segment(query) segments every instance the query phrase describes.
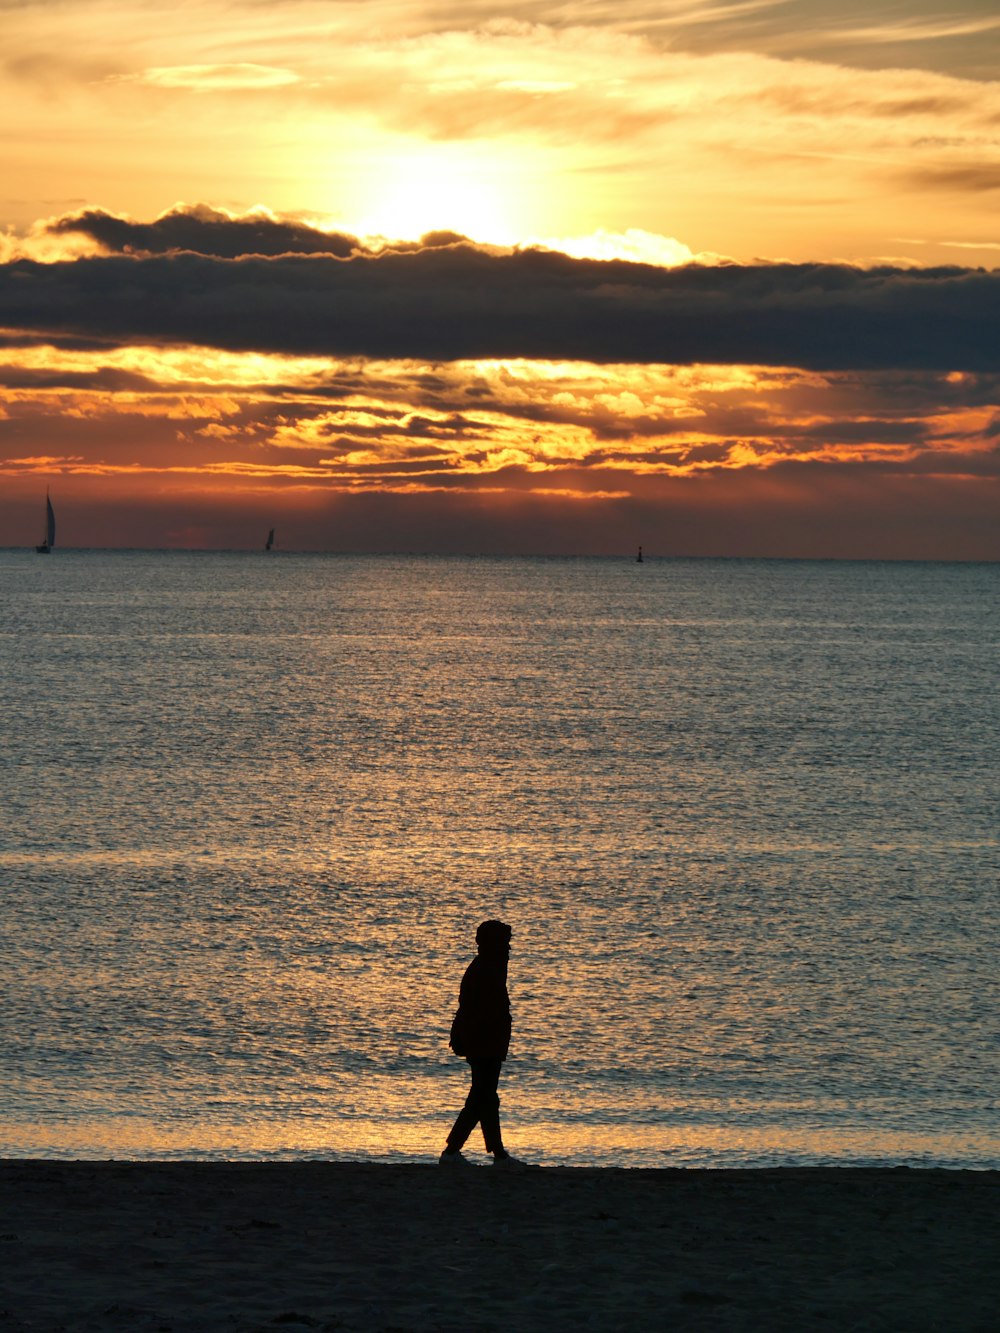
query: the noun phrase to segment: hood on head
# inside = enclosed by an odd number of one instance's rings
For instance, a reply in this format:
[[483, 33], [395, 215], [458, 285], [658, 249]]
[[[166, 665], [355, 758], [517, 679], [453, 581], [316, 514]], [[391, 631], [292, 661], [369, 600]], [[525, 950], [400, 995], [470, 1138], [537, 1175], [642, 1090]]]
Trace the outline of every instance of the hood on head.
[[491, 919], [482, 922], [476, 930], [476, 943], [480, 954], [504, 954], [508, 951], [512, 933], [512, 929], [510, 925], [498, 919]]

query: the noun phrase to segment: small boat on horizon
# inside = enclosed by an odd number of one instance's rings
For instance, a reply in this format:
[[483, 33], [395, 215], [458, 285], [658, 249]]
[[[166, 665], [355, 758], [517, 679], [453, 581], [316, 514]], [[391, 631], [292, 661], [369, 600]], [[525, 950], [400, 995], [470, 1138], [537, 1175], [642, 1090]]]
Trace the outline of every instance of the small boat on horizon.
[[46, 494], [46, 508], [45, 531], [42, 542], [35, 546], [36, 554], [50, 553], [55, 544], [55, 517], [49, 494], [48, 488]]

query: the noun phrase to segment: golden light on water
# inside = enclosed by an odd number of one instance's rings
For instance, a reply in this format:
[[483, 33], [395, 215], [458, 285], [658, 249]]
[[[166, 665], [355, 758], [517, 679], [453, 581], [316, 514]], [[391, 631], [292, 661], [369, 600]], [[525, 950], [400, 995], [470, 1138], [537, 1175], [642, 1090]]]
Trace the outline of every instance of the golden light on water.
[[[778, 1164], [865, 1164], [931, 1161], [988, 1159], [996, 1147], [993, 1139], [975, 1133], [942, 1135], [890, 1129], [881, 1130], [806, 1126], [794, 1129], [777, 1122], [750, 1127], [739, 1125], [629, 1126], [626, 1146], [619, 1126], [584, 1126], [535, 1119], [530, 1108], [518, 1108], [512, 1096], [503, 1100], [507, 1143], [518, 1153], [544, 1166], [547, 1159], [569, 1166], [627, 1165], [630, 1152], [645, 1166], [694, 1168]], [[442, 1102], [440, 1123], [373, 1119], [326, 1122], [321, 1118], [228, 1123], [207, 1118], [188, 1125], [131, 1117], [75, 1120], [64, 1124], [4, 1124], [4, 1151], [9, 1157], [35, 1156], [39, 1141], [47, 1142], [47, 1156], [97, 1160], [126, 1159], [209, 1158], [219, 1160], [301, 1159], [436, 1162], [451, 1116], [460, 1103]], [[488, 1164], [478, 1129], [465, 1152], [471, 1162]]]
[[[359, 1156], [432, 1162], [467, 1090], [468, 1068], [447, 1051], [447, 1031], [477, 921], [497, 914], [516, 923], [510, 981], [516, 1040], [500, 1086], [509, 1146], [529, 1159], [577, 1165], [717, 1165], [930, 1158], [979, 1165], [996, 1158], [996, 1126], [971, 1069], [989, 1062], [989, 865], [995, 714], [989, 694], [994, 566], [670, 560], [527, 560], [264, 556], [264, 524], [252, 553], [70, 552], [44, 563], [25, 551], [6, 553], [8, 618], [43, 643], [48, 691], [38, 694], [39, 657], [9, 652], [10, 775], [11, 999], [5, 1152], [100, 1156]], [[944, 735], [931, 777], [935, 800], [920, 797], [928, 724]]]

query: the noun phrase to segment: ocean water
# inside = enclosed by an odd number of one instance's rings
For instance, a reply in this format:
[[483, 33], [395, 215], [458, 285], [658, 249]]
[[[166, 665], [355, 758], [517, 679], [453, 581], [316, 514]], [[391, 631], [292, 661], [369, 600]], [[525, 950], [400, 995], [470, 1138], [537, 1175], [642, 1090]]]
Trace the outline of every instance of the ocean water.
[[478, 920], [499, 914], [514, 925], [510, 981], [516, 1035], [501, 1087], [507, 1145], [537, 1162], [636, 1166], [883, 1162], [1000, 1168], [998, 689], [1000, 565], [737, 561], [423, 558], [55, 551], [50, 557], [0, 551], [0, 911], [0, 1155], [433, 1160], [464, 1096], [466, 1067], [447, 1051], [447, 1032]]

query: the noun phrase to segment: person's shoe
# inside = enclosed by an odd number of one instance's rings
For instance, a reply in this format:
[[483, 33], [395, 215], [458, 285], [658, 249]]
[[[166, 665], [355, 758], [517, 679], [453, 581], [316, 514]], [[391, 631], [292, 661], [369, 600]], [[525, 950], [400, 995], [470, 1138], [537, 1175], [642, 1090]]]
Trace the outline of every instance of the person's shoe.
[[442, 1153], [439, 1159], [439, 1165], [451, 1167], [471, 1167], [471, 1164], [461, 1151], [449, 1152], [445, 1149]]
[[501, 1156], [494, 1156], [493, 1161], [494, 1166], [505, 1170], [516, 1171], [522, 1171], [531, 1169], [531, 1164], [526, 1163], [508, 1154]]

